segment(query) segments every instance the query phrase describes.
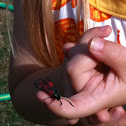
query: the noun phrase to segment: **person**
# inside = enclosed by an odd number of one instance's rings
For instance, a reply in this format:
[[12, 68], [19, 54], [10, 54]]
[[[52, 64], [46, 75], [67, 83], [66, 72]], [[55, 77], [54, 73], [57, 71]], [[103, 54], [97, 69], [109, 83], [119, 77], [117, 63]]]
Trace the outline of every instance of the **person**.
[[[13, 55], [11, 55], [9, 77], [9, 88], [13, 104], [16, 111], [25, 119], [35, 123], [51, 125], [59, 125], [76, 124], [80, 120], [83, 124], [83, 118], [89, 116], [87, 120], [92, 120], [93, 116], [89, 115], [95, 114], [102, 125], [102, 121], [106, 126], [118, 124], [122, 126], [126, 124], [125, 117], [126, 116], [125, 111], [121, 106], [126, 104], [125, 93], [125, 50], [125, 28], [125, 0], [117, 1], [108, 1], [102, 0], [98, 1], [90, 0], [90, 4], [91, 18], [89, 23], [89, 4], [87, 0], [66, 0], [62, 1], [56, 0], [51, 1], [39, 0], [29, 1], [31, 0], [24, 1], [18, 0], [14, 0], [14, 25], [13, 48]], [[49, 95], [39, 90], [33, 85], [36, 80], [47, 78], [51, 80], [56, 88], [61, 94], [61, 96], [70, 97], [69, 100], [75, 107], [71, 106], [66, 100], [62, 100], [62, 107], [59, 102], [50, 98], [44, 100]], [[89, 24], [96, 27], [88, 31]], [[117, 2], [121, 7], [123, 9], [118, 10]], [[65, 57], [65, 59], [63, 58], [62, 47]], [[118, 43], [112, 43], [111, 41], [114, 41]], [[53, 16], [52, 13], [52, 7], [53, 9]], [[84, 18], [84, 25], [83, 22], [83, 16]], [[105, 110], [109, 108], [109, 111]], [[91, 123], [95, 123], [95, 119], [94, 121]], [[109, 25], [111, 26], [104, 26]]]

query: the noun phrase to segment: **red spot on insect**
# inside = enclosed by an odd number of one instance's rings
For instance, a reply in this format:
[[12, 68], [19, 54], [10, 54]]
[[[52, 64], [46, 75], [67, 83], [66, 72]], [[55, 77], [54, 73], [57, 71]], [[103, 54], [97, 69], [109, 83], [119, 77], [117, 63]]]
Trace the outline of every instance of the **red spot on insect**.
[[117, 30], [117, 43], [120, 44], [121, 44], [120, 39], [120, 30]]
[[53, 91], [50, 90], [48, 94], [51, 96], [53, 95]]
[[63, 99], [69, 102], [71, 105], [72, 106], [74, 107], [72, 103], [68, 100], [65, 98], [61, 97], [58, 91], [58, 90], [55, 89], [52, 82], [49, 80], [44, 80], [40, 79], [42, 80], [35, 81], [35, 83], [34, 83], [36, 87], [40, 89], [40, 90], [45, 92], [49, 95], [51, 96], [44, 99], [42, 100], [45, 100], [49, 98], [58, 99], [56, 100], [60, 101], [61, 106], [62, 104], [61, 99]]
[[48, 81], [48, 82], [51, 87], [53, 87], [53, 86], [52, 82]]
[[47, 89], [48, 87], [48, 85], [44, 85], [44, 88]]

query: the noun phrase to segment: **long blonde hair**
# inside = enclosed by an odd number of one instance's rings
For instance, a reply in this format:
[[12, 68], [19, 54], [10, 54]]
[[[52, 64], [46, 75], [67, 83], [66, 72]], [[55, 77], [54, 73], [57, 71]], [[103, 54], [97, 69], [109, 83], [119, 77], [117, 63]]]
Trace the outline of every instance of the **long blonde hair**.
[[[25, 24], [29, 38], [29, 39], [36, 54], [41, 61], [47, 66], [55, 66], [59, 64], [60, 64], [60, 62], [56, 49], [54, 41], [54, 25], [52, 11], [52, 0], [23, 0], [23, 8], [24, 14]], [[81, 9], [79, 8], [83, 7], [80, 5], [83, 5], [84, 10], [83, 15], [84, 13], [84, 31], [88, 29], [89, 27], [89, 23], [88, 21], [90, 16], [89, 8], [89, 4], [88, 0], [77, 0], [78, 10], [77, 16], [78, 18], [78, 22], [79, 24]], [[78, 37], [78, 30], [76, 30], [76, 34]], [[78, 24], [77, 25], [78, 27]]]

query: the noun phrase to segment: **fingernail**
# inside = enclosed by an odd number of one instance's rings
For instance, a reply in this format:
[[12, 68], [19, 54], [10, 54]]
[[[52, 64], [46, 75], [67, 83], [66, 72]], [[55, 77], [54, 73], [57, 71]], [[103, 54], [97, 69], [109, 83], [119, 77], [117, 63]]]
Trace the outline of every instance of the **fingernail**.
[[120, 118], [120, 113], [115, 110], [111, 113], [113, 114], [111, 115], [113, 120], [117, 120], [117, 122]]
[[92, 51], [101, 52], [102, 51], [104, 47], [104, 43], [102, 39], [98, 38], [93, 38], [95, 39], [92, 39], [91, 43], [90, 48]]
[[103, 31], [107, 29], [108, 27], [108, 25], [101, 27], [102, 32]]

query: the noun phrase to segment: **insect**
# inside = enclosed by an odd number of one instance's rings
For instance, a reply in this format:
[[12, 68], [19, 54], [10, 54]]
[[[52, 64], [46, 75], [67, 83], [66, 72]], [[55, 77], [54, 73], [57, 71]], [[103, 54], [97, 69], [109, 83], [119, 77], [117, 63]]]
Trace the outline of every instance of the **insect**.
[[70, 101], [65, 98], [61, 97], [60, 94], [57, 89], [56, 90], [53, 84], [50, 80], [45, 80], [41, 79], [41, 80], [34, 81], [36, 82], [34, 83], [37, 88], [42, 91], [46, 92], [50, 97], [45, 98], [44, 100], [48, 99], [49, 98], [54, 98], [52, 101], [55, 99], [58, 99], [56, 100], [60, 101], [60, 107], [62, 104], [61, 99], [63, 99], [69, 102], [71, 105], [71, 106], [75, 107], [74, 106]]

